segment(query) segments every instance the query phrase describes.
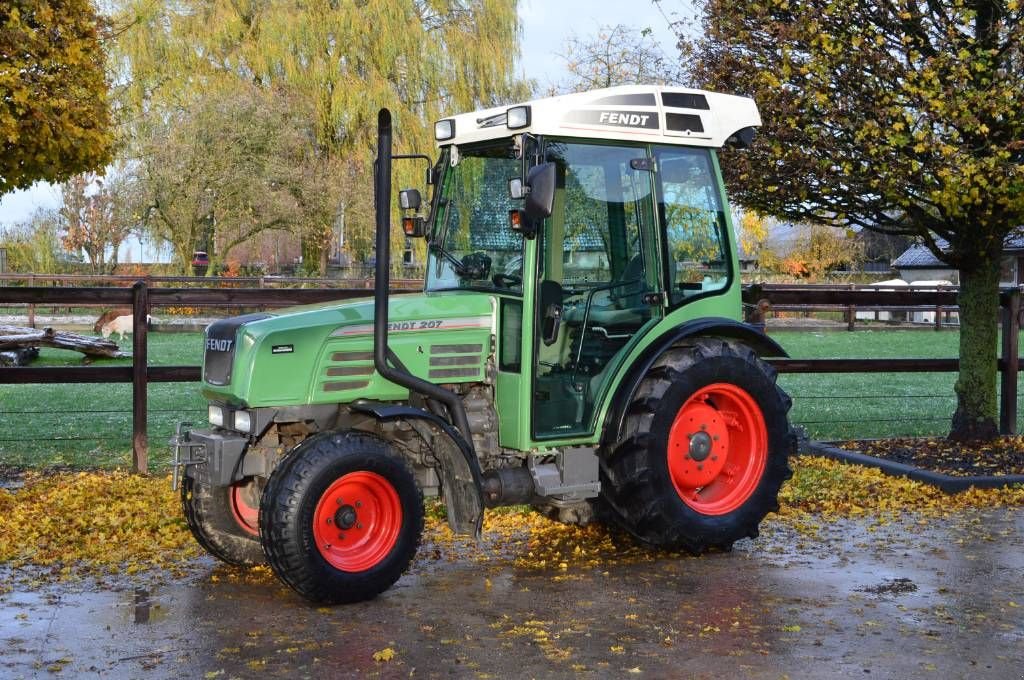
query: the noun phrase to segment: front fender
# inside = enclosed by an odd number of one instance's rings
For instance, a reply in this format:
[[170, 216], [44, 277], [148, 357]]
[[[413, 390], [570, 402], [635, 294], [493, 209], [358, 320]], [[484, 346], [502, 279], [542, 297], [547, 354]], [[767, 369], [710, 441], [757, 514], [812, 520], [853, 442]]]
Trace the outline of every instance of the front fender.
[[440, 463], [443, 492], [450, 527], [456, 533], [473, 535], [477, 538], [481, 536], [483, 517], [483, 481], [479, 462], [470, 446], [455, 428], [437, 415], [412, 406], [375, 403], [358, 403], [351, 406], [353, 410], [368, 414], [380, 421], [405, 420], [424, 420], [445, 435], [439, 439], [435, 438], [433, 453]]

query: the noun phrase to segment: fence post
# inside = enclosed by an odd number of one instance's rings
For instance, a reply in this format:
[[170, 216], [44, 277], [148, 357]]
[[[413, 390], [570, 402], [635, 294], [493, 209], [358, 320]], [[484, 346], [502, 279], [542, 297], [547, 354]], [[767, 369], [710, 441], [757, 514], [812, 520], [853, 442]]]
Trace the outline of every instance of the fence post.
[[148, 365], [147, 348], [147, 320], [149, 309], [147, 284], [143, 281], [137, 281], [133, 286], [133, 373], [133, 433], [132, 437], [133, 457], [133, 473], [148, 474], [147, 393], [147, 369]]
[[[36, 325], [35, 319], [35, 315], [36, 307], [34, 303], [30, 303], [28, 307], [28, 323], [29, 327], [34, 329]], [[31, 287], [35, 286], [35, 274], [29, 274], [29, 286]]]
[[1008, 292], [1002, 318], [1002, 352], [1003, 366], [1001, 375], [1000, 416], [1000, 433], [1012, 435], [1017, 433], [1017, 388], [1019, 365], [1018, 346], [1021, 304], [1020, 289], [1016, 288]]
[[943, 307], [940, 305], [936, 305], [935, 310], [934, 326], [934, 330], [939, 331], [942, 329], [942, 321]]

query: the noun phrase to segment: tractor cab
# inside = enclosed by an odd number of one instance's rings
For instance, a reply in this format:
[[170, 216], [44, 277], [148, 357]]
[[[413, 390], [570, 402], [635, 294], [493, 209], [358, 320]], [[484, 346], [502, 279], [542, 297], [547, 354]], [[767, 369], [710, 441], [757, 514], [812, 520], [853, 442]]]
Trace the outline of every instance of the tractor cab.
[[[739, 308], [736, 253], [714, 146], [748, 143], [760, 118], [750, 99], [671, 88], [637, 86], [570, 95], [445, 119], [434, 126], [441, 152], [433, 174], [438, 179], [428, 220], [426, 292], [475, 291], [500, 299], [497, 365], [499, 412], [515, 412], [520, 432], [503, 431], [503, 439], [524, 442], [594, 436], [603, 402], [626, 356], [668, 316], [705, 316], [713, 305], [719, 316], [736, 319]], [[699, 300], [709, 301], [694, 315], [683, 307]]]

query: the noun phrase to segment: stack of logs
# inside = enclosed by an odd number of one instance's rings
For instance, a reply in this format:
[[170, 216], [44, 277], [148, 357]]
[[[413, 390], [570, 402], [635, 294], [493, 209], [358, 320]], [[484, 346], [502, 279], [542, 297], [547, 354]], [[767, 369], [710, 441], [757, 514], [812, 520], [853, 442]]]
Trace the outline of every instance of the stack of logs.
[[110, 340], [46, 328], [41, 330], [27, 327], [4, 325], [0, 324], [0, 366], [24, 366], [37, 357], [41, 346], [78, 351], [85, 355], [86, 362], [91, 357], [122, 358], [132, 356], [121, 351], [117, 343]]

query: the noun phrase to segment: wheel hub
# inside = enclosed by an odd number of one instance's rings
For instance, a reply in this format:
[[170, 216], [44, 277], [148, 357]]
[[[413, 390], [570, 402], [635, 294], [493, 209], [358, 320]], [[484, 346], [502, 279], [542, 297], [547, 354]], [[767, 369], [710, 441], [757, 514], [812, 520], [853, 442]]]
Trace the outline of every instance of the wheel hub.
[[712, 446], [712, 438], [707, 432], [702, 430], [690, 435], [689, 454], [690, 458], [701, 463], [711, 454]]
[[702, 514], [724, 514], [740, 507], [756, 489], [766, 465], [767, 455], [767, 431], [763, 414], [755, 399], [743, 389], [730, 383], [714, 383], [697, 391], [682, 405], [669, 431], [667, 456], [668, 470], [672, 482], [682, 501]]
[[362, 572], [380, 564], [389, 554], [397, 542], [403, 523], [403, 513], [398, 492], [388, 479], [374, 472], [360, 470], [344, 474], [328, 486], [319, 499], [313, 515], [313, 536], [319, 553], [330, 566], [345, 572]]
[[357, 514], [354, 507], [350, 505], [345, 505], [336, 512], [334, 518], [334, 522], [339, 529], [347, 530], [356, 524]]

